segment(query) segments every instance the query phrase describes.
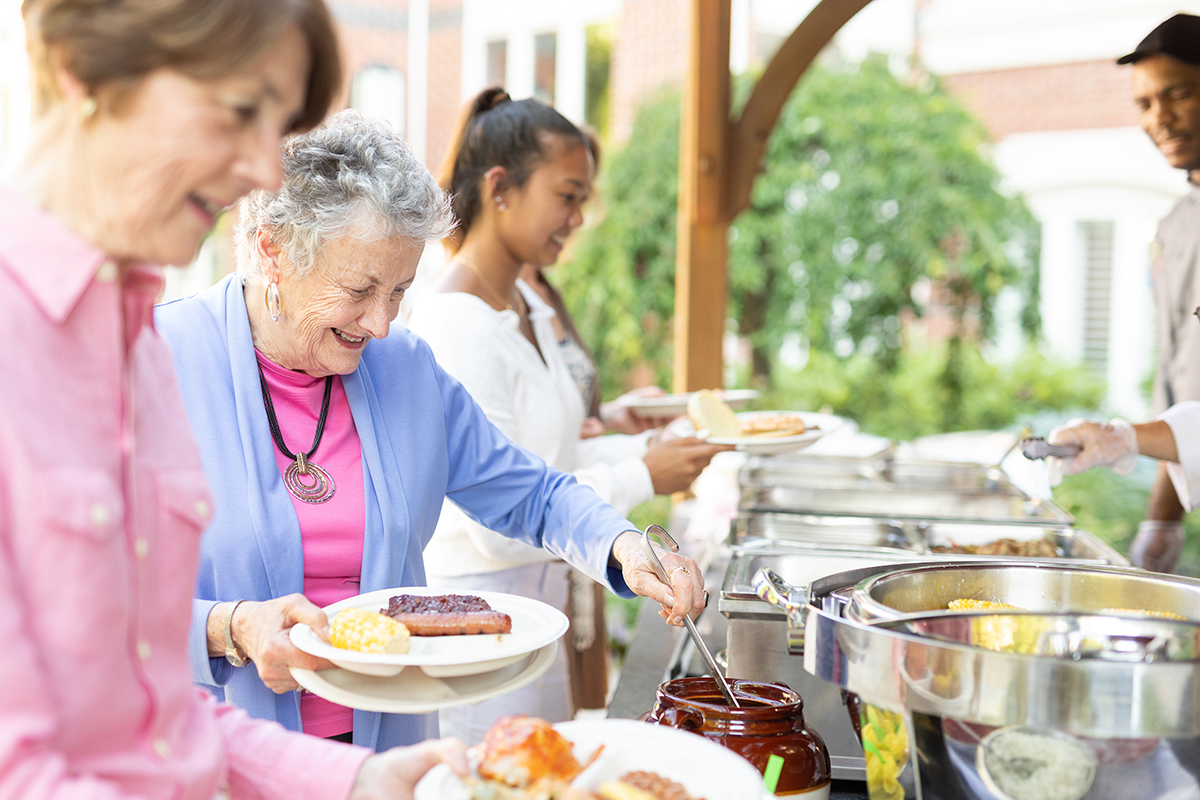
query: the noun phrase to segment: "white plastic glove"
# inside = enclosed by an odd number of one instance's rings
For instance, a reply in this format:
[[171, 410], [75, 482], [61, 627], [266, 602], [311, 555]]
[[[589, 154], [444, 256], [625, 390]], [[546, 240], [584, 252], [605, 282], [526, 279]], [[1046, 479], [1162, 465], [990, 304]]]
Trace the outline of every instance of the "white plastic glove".
[[1075, 419], [1051, 431], [1047, 438], [1048, 444], [1077, 445], [1082, 449], [1076, 456], [1065, 458], [1047, 457], [1047, 471], [1051, 486], [1058, 486], [1063, 475], [1077, 474], [1096, 467], [1108, 466], [1121, 475], [1128, 475], [1135, 467], [1138, 451], [1136, 434], [1131, 424], [1121, 419], [1115, 418], [1106, 423]]
[[1143, 520], [1139, 525], [1137, 534], [1130, 548], [1130, 559], [1134, 566], [1161, 573], [1172, 573], [1177, 565], [1184, 543], [1184, 531], [1182, 521]]

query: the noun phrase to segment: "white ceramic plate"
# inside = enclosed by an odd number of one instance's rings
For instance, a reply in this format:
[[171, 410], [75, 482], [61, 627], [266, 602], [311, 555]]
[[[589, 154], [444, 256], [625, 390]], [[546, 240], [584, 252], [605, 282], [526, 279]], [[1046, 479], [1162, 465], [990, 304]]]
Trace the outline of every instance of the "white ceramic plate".
[[[643, 416], [658, 417], [673, 417], [686, 414], [688, 401], [694, 393], [680, 393], [651, 397], [622, 396], [617, 402]], [[761, 393], [752, 389], [735, 389], [722, 391], [721, 398], [735, 410], [743, 407], [750, 401], [759, 397]]]
[[375, 677], [338, 668], [318, 671], [290, 668], [291, 673], [300, 686], [314, 694], [338, 704], [367, 711], [409, 714], [427, 713], [447, 708], [478, 703], [515, 690], [537, 679], [547, 671], [554, 660], [558, 644], [554, 641], [533, 653], [519, 656], [517, 662], [495, 670], [456, 677], [437, 678], [429, 676], [422, 670], [408, 670], [392, 677]]
[[[772, 415], [785, 414], [800, 417], [808, 429], [804, 433], [791, 436], [770, 437], [766, 436], [724, 437], [705, 436], [706, 441], [714, 444], [733, 445], [737, 451], [755, 455], [771, 455], [793, 452], [804, 449], [842, 425], [845, 420], [838, 416], [813, 412], [787, 411], [756, 411], [739, 413], [738, 418], [743, 420], [762, 415]], [[672, 432], [682, 436], [694, 435], [696, 431], [688, 419], [681, 419], [671, 425]]]
[[[290, 631], [291, 640], [296, 647], [310, 654], [327, 659], [343, 669], [377, 677], [397, 676], [406, 666], [419, 666], [428, 676], [436, 678], [456, 677], [491, 671], [516, 663], [526, 655], [558, 640], [568, 629], [569, 621], [561, 611], [536, 600], [499, 592], [473, 591], [469, 593], [485, 599], [494, 610], [508, 614], [512, 619], [512, 632], [508, 634], [485, 634], [427, 637], [412, 637], [410, 652], [403, 654], [362, 653], [335, 647], [319, 637], [307, 625], [297, 624]], [[374, 611], [386, 608], [391, 597], [401, 594], [424, 595], [465, 594], [461, 591], [424, 587], [404, 587], [377, 591], [353, 597], [324, 608], [330, 620], [343, 608], [357, 608]]]
[[[602, 745], [604, 749], [595, 761], [573, 781], [573, 785], [594, 790], [602, 783], [634, 770], [652, 771], [683, 785], [693, 797], [709, 800], [762, 800], [762, 775], [748, 761], [731, 751], [696, 734], [648, 723], [614, 719], [564, 722], [553, 726], [574, 745], [574, 755], [583, 763]], [[447, 767], [439, 764], [416, 785], [414, 800], [465, 800], [468, 796], [467, 786]]]

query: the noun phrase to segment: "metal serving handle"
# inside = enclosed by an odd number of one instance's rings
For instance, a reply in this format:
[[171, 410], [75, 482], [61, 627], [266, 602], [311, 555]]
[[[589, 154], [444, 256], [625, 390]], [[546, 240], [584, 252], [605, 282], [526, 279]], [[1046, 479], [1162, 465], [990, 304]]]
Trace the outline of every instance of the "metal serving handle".
[[788, 583], [770, 568], [762, 566], [752, 578], [752, 585], [759, 598], [783, 611], [787, 618], [787, 643], [789, 653], [795, 655], [803, 654], [806, 597], [803, 592]]
[[1083, 449], [1077, 445], [1056, 445], [1050, 444], [1043, 438], [1034, 437], [1021, 439], [1020, 444], [1021, 450], [1026, 459], [1037, 460], [1053, 457], [1065, 458], [1077, 455]]
[[[737, 708], [741, 707], [690, 617], [685, 613], [682, 618], [694, 644], [704, 659], [708, 668], [724, 697], [731, 707]], [[670, 534], [659, 525], [650, 525], [643, 533], [643, 546], [660, 581], [669, 587], [671, 583], [670, 578], [654, 550], [649, 534], [653, 532], [660, 537], [665, 547], [672, 553], [678, 552], [679, 546]]]

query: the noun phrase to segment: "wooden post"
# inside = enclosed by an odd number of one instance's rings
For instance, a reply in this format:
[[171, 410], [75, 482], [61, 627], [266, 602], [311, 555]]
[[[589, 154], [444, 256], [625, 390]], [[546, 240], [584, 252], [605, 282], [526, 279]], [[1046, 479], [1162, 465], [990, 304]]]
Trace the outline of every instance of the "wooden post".
[[682, 109], [677, 226], [676, 291], [674, 330], [674, 391], [723, 387], [722, 347], [727, 309], [727, 216], [723, 199], [728, 171], [730, 127], [730, 0], [691, 0], [692, 27], [690, 61]]

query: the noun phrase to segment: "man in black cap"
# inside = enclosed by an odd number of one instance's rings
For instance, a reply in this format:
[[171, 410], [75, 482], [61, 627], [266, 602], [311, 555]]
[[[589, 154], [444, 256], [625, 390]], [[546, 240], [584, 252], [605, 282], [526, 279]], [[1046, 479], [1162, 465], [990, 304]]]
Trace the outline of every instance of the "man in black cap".
[[[1177, 13], [1150, 32], [1131, 53], [1117, 60], [1117, 64], [1132, 64], [1133, 89], [1142, 127], [1171, 166], [1188, 172], [1191, 190], [1161, 222], [1151, 250], [1154, 297], [1156, 306], [1160, 365], [1155, 383], [1154, 404], [1157, 413], [1182, 400], [1200, 400], [1200, 326], [1192, 314], [1200, 303], [1200, 16]], [[1160, 572], [1173, 572], [1183, 546], [1183, 508], [1164, 463], [1160, 468], [1144, 520], [1131, 547], [1130, 558], [1136, 565]]]

